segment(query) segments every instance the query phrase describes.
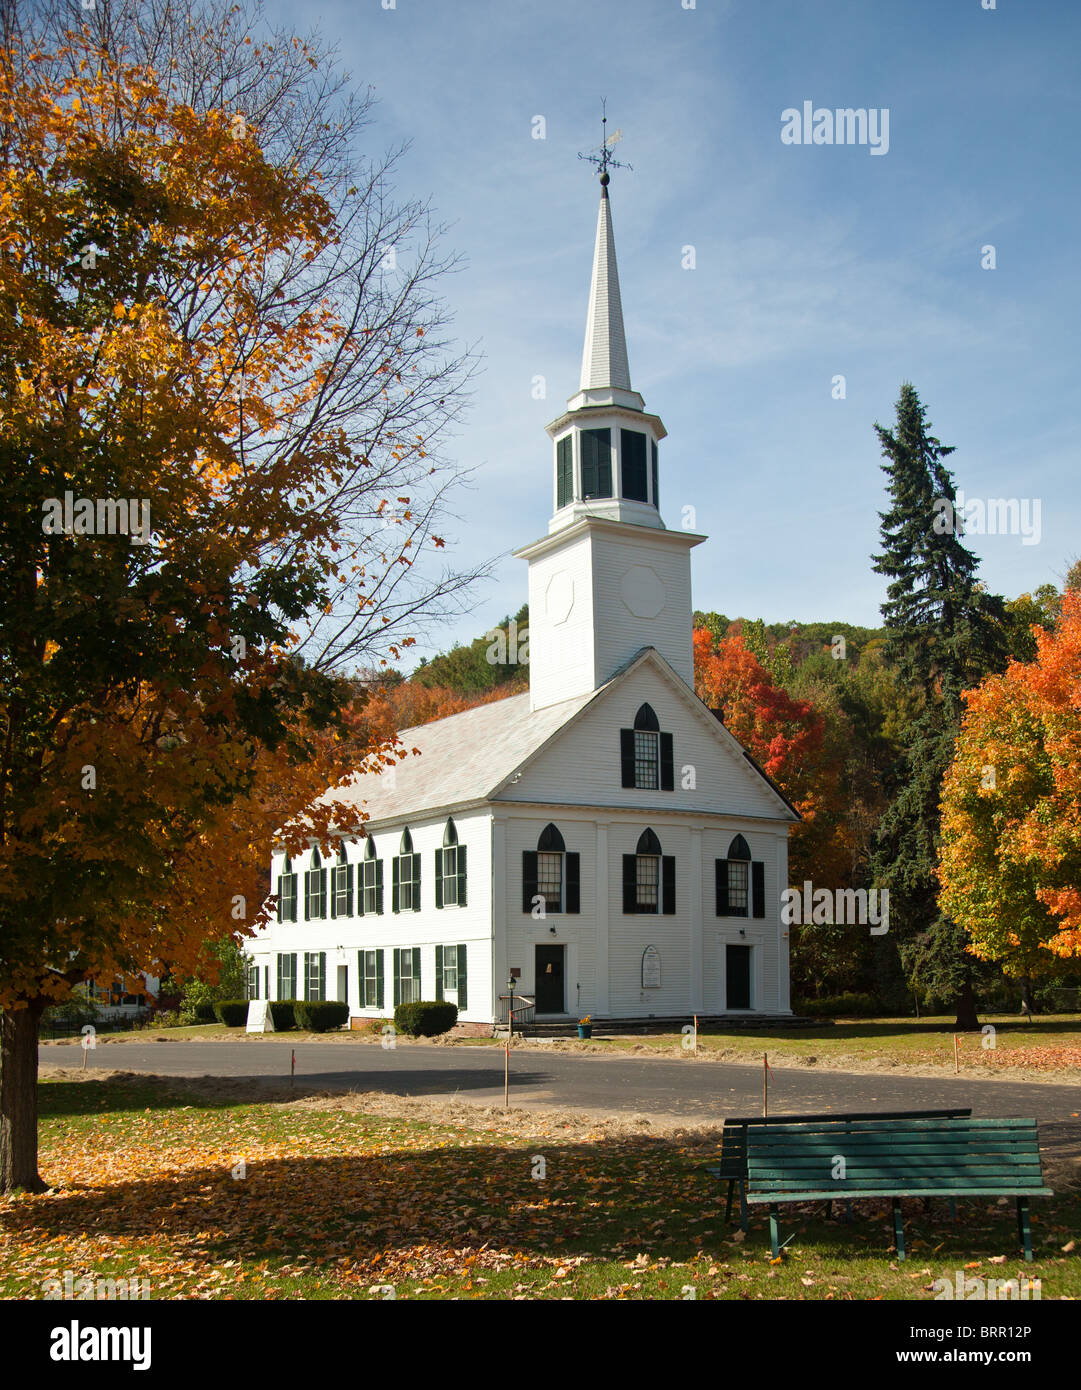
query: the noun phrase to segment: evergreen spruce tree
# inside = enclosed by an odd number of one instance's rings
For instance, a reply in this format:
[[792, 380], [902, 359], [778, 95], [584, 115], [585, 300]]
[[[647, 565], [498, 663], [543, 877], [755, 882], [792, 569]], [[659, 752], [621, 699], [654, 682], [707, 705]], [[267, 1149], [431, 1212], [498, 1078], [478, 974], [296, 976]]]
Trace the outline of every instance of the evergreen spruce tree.
[[881, 514], [882, 552], [874, 560], [874, 569], [890, 579], [882, 612], [887, 632], [887, 654], [905, 680], [921, 692], [922, 708], [908, 728], [903, 752], [889, 778], [890, 803], [877, 832], [871, 860], [875, 883], [890, 890], [891, 935], [911, 987], [926, 996], [954, 999], [958, 1028], [977, 1028], [976, 992], [986, 973], [964, 949], [964, 934], [939, 912], [936, 868], [942, 779], [951, 760], [960, 722], [961, 692], [1004, 665], [1007, 649], [1003, 599], [987, 594], [976, 578], [979, 560], [963, 545], [953, 475], [943, 462], [954, 450], [931, 435], [924, 408], [912, 384], [905, 382], [897, 402], [895, 430], [874, 425], [887, 461], [882, 466], [889, 480], [890, 508]]

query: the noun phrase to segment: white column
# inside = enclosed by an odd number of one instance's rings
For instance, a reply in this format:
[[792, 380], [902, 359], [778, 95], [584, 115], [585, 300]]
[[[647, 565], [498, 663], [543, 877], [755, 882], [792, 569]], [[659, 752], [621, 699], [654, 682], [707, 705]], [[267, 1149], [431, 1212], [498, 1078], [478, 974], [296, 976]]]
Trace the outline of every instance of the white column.
[[688, 890], [690, 907], [689, 928], [690, 1005], [692, 1012], [700, 1013], [704, 1011], [703, 888], [703, 834], [701, 828], [693, 828], [690, 833], [690, 861], [688, 877]]
[[506, 826], [502, 820], [493, 816], [491, 823], [491, 886], [492, 976], [491, 984], [492, 994], [491, 1004], [493, 1021], [498, 1018], [498, 995], [506, 991], [508, 966], [507, 945], [507, 923], [508, 911], [507, 894], [510, 882], [506, 857]]
[[787, 886], [788, 870], [788, 837], [786, 832], [777, 837], [777, 853], [776, 857], [777, 889], [774, 909], [778, 942], [776, 996], [778, 1009], [782, 1012], [791, 1012], [789, 967], [790, 947], [790, 927], [783, 922], [781, 914], [781, 896]]
[[608, 823], [597, 821], [596, 830], [595, 892], [594, 908], [595, 930], [595, 982], [596, 1014], [601, 1017], [608, 1015], [610, 1008], [609, 956], [609, 933], [611, 904], [609, 890]]

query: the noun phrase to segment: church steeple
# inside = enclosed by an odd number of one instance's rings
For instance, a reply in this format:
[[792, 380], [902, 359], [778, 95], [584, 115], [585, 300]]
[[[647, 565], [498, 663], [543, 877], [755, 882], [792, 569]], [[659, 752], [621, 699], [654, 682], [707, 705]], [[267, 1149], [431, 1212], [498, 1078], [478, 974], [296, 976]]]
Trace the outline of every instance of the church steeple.
[[599, 209], [580, 383], [581, 392], [616, 388], [628, 392], [632, 390], [628, 361], [617, 265], [607, 184], [609, 175], [602, 174], [602, 191]]
[[612, 136], [605, 140], [598, 155], [586, 156], [600, 168], [601, 191], [580, 386], [562, 414], [546, 427], [555, 447], [554, 511], [546, 536], [514, 552], [529, 562], [530, 706], [537, 710], [598, 688], [643, 646], [653, 646], [685, 683], [693, 688], [692, 616], [689, 551], [706, 538], [682, 526], [667, 530], [659, 512], [659, 442], [667, 436], [660, 418], [646, 412], [643, 399], [631, 386], [608, 190]]
[[659, 510], [659, 468], [658, 445], [667, 433], [659, 417], [646, 413], [644, 400], [631, 384], [609, 195], [609, 167], [619, 165], [610, 156], [609, 147], [618, 137], [618, 132], [603, 142], [599, 155], [584, 156], [599, 166], [601, 188], [579, 389], [568, 401], [566, 411], [546, 428], [555, 445], [554, 513], [548, 527], [551, 533], [573, 524], [586, 515], [644, 527], [664, 529]]

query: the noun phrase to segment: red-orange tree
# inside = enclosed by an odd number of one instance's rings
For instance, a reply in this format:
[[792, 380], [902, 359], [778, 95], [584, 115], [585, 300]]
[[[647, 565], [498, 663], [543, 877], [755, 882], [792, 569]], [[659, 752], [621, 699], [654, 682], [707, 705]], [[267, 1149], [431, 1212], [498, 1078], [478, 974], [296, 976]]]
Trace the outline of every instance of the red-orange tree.
[[[423, 341], [423, 306], [408, 293], [368, 319], [363, 267], [380, 255], [379, 183], [349, 191], [353, 222], [327, 196], [347, 173], [340, 148], [321, 141], [319, 87], [289, 141], [285, 127], [264, 147], [257, 124], [230, 106], [184, 100], [151, 70], [74, 38], [63, 54], [13, 45], [0, 56], [0, 462], [0, 587], [6, 596], [0, 660], [0, 1189], [36, 1187], [36, 1025], [42, 1009], [89, 975], [198, 968], [207, 942], [259, 920], [257, 869], [268, 831], [304, 813], [313, 796], [380, 749], [343, 715], [349, 688], [293, 657], [294, 631], [309, 612], [332, 606], [366, 568], [356, 529], [363, 505], [379, 515], [426, 442], [401, 443], [411, 408], [435, 428], [423, 361], [395, 345]], [[289, 833], [326, 839], [329, 810]], [[279, 102], [304, 95], [280, 67]], [[118, 525], [117, 499], [135, 500], [126, 528]], [[454, 379], [434, 369], [435, 388], [451, 395]], [[54, 524], [70, 494], [72, 525]]]
[[1030, 663], [1012, 662], [1003, 676], [991, 676], [965, 695], [966, 710], [954, 760], [945, 779], [942, 802], [942, 837], [938, 867], [943, 907], [968, 933], [972, 955], [1001, 963], [1007, 974], [1024, 977], [1045, 972], [1057, 959], [1081, 956], [1081, 589], [1067, 590], [1054, 629], [1035, 628], [1036, 656]]

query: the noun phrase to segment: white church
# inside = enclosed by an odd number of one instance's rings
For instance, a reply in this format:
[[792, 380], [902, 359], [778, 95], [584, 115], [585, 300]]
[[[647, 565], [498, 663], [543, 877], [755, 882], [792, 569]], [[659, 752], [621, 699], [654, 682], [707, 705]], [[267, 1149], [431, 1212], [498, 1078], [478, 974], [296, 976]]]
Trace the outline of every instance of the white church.
[[[659, 447], [667, 432], [631, 385], [604, 165], [579, 391], [547, 429], [554, 451], [553, 512], [546, 535], [514, 552], [528, 564], [529, 692], [408, 730], [401, 741], [421, 753], [332, 794], [342, 809], [338, 854], [327, 862], [316, 848], [292, 860], [279, 849], [271, 865], [277, 917], [248, 943], [250, 997], [347, 1000], [352, 1022], [389, 1016], [399, 1001], [453, 1000], [468, 1031], [486, 1031], [505, 1018], [510, 980], [517, 1007], [532, 1008], [537, 1022], [710, 1018], [789, 1015], [788, 930], [781, 917], [789, 827], [800, 819], [791, 804], [693, 690], [690, 552], [705, 536], [666, 528], [659, 509]], [[360, 831], [354, 807], [370, 817]]]

